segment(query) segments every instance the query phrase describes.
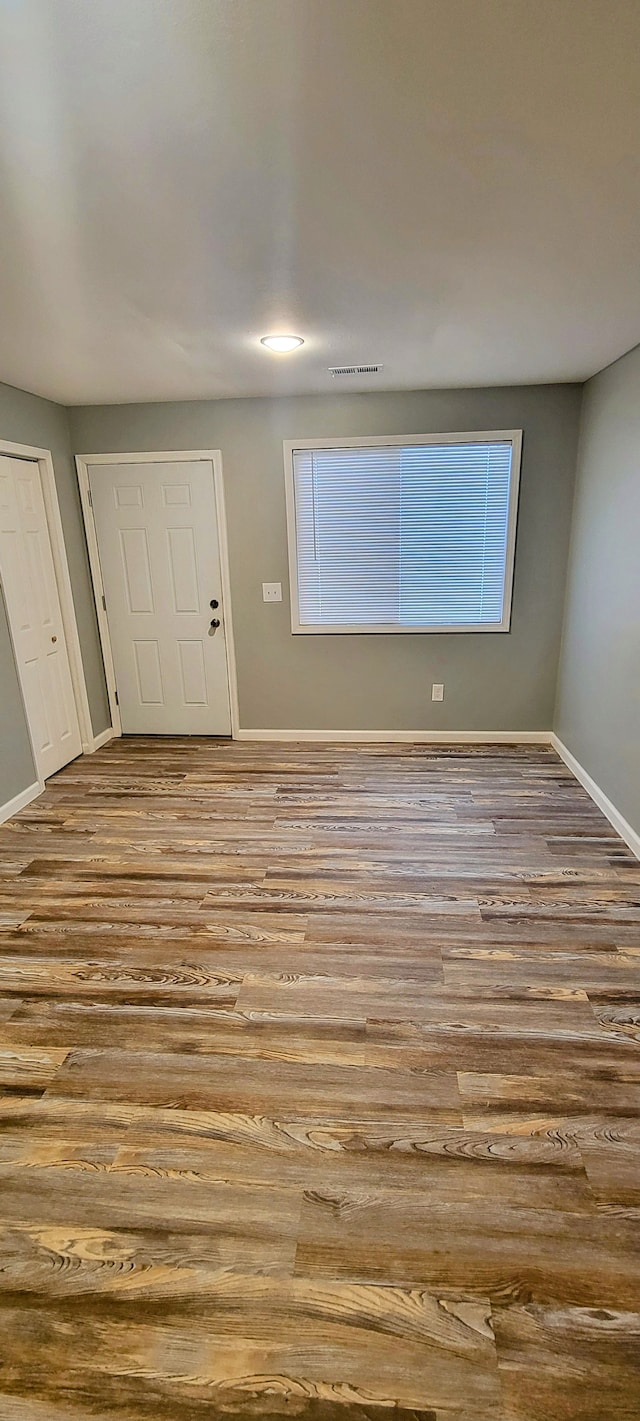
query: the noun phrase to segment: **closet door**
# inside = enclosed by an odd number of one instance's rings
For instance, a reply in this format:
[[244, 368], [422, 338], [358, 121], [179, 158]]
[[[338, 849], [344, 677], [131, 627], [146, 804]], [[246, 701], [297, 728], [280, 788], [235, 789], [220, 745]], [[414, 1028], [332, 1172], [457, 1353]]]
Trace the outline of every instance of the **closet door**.
[[44, 780], [82, 752], [82, 745], [38, 463], [0, 455], [0, 571], [16, 660], [39, 775]]

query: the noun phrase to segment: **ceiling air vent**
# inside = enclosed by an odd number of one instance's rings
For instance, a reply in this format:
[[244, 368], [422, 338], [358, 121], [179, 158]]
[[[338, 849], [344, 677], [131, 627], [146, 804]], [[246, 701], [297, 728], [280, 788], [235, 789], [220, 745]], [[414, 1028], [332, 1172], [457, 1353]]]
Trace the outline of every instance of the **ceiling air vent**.
[[333, 378], [354, 375], [368, 375], [378, 373], [383, 368], [382, 364], [364, 364], [362, 365], [354, 365], [339, 367], [329, 367], [329, 372]]

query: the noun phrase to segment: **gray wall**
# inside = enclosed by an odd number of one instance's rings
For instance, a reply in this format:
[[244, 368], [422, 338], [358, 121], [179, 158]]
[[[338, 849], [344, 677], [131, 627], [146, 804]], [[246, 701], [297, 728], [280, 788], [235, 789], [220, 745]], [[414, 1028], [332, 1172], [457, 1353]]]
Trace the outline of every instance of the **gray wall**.
[[559, 737], [633, 827], [640, 834], [640, 346], [588, 382], [585, 388], [556, 722]]
[[[0, 384], [0, 438], [49, 450], [53, 456], [57, 488], [65, 539], [94, 732], [98, 733], [110, 723], [102, 666], [75, 472], [71, 453], [67, 412], [57, 405], [26, 392]], [[0, 806], [31, 784], [36, 778], [4, 606], [0, 605]]]
[[[441, 392], [427, 391], [270, 400], [262, 399], [88, 408], [69, 411], [73, 448], [78, 453], [213, 448], [222, 449], [227, 504], [241, 727], [246, 728], [533, 730], [551, 728], [556, 684], [581, 393], [580, 387], [564, 385]], [[510, 634], [291, 636], [288, 603], [264, 605], [261, 599], [261, 581], [288, 581], [282, 442], [286, 438], [483, 430], [524, 428], [524, 447], [512, 625]], [[431, 682], [445, 682], [445, 703], [431, 703]]]

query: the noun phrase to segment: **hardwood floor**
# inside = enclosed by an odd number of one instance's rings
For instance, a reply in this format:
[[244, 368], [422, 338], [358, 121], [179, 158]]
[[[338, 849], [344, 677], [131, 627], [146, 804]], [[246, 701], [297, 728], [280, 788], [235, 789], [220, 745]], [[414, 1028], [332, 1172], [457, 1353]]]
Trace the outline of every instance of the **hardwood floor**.
[[347, 1421], [638, 1421], [640, 1410], [640, 866], [555, 755], [546, 747], [311, 746], [123, 739], [60, 772], [39, 799], [0, 830], [0, 1418], [4, 1421], [209, 1421], [230, 1416]]

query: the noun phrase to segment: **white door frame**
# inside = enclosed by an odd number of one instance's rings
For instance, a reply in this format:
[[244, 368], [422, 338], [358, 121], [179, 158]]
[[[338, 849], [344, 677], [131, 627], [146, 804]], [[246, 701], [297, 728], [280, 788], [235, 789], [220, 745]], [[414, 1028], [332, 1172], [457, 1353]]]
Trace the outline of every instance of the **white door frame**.
[[98, 454], [84, 454], [75, 456], [99, 631], [104, 661], [113, 730], [116, 735], [122, 735], [121, 721], [117, 697], [114, 663], [110, 638], [96, 530], [90, 495], [89, 469], [95, 466], [121, 464], [152, 463], [206, 462], [211, 464], [213, 469], [224, 614], [227, 670], [230, 702], [232, 739], [238, 738], [239, 722], [237, 684], [231, 601], [226, 515], [221, 450], [192, 450], [188, 451], [148, 451], [132, 453]]
[[[79, 724], [83, 753], [91, 753], [97, 748], [92, 726], [74, 604], [51, 451], [6, 440], [0, 438], [0, 455], [38, 463], [47, 525], [52, 555], [75, 704]], [[45, 783], [40, 775], [28, 714], [21, 667], [15, 644], [9, 611], [7, 606], [9, 628], [36, 773], [41, 791]]]

